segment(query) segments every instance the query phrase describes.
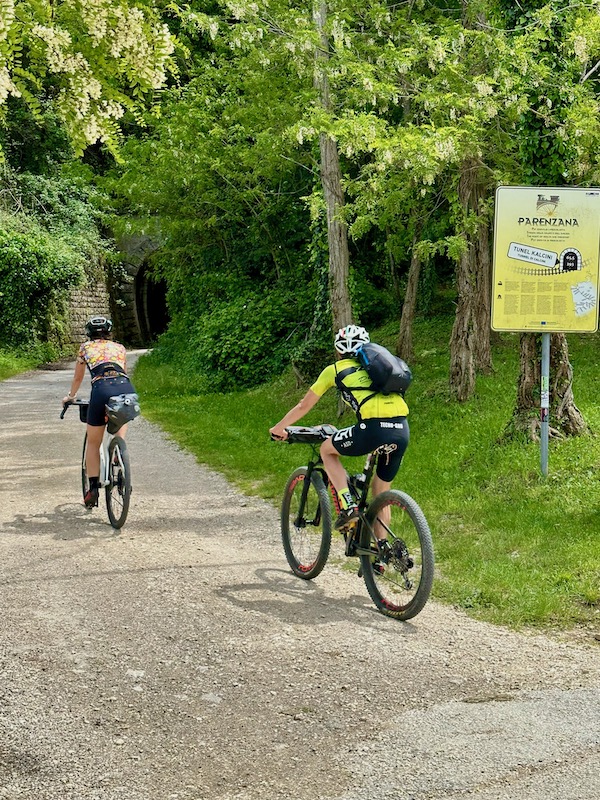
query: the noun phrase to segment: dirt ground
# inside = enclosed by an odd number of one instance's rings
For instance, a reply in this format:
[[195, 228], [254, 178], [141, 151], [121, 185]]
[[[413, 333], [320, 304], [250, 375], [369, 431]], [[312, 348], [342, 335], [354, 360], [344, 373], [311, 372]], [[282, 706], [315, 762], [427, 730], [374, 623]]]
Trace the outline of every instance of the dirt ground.
[[121, 533], [111, 529], [103, 506], [89, 513], [80, 502], [79, 463], [84, 427], [74, 412], [59, 421], [60, 400], [69, 387], [70, 369], [32, 372], [0, 383], [0, 604], [0, 798], [42, 800], [350, 800], [436, 800], [468, 797], [480, 800], [597, 800], [600, 796], [600, 644], [590, 629], [579, 642], [539, 635], [517, 634], [472, 620], [454, 610], [431, 602], [411, 623], [399, 623], [377, 614], [360, 579], [331, 563], [314, 582], [302, 582], [290, 573], [280, 544], [278, 510], [263, 501], [240, 494], [222, 476], [208, 470], [142, 418], [135, 421], [128, 436], [135, 484], [129, 518]]

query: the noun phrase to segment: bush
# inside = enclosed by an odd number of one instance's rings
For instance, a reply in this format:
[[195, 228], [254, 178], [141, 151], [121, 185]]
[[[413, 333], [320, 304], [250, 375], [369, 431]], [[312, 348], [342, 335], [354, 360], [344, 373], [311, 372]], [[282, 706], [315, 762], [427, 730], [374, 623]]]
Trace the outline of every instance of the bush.
[[83, 280], [83, 269], [81, 261], [57, 241], [41, 230], [31, 232], [27, 234], [0, 229], [0, 317], [4, 321], [0, 335], [3, 344], [28, 347], [39, 341], [55, 340], [59, 345], [65, 337], [60, 320], [63, 315], [63, 304], [67, 290]]
[[5, 166], [0, 173], [0, 305], [0, 317], [3, 323], [0, 332], [0, 344], [30, 351], [43, 345], [45, 353], [52, 357], [60, 355], [68, 341], [67, 320], [67, 302], [69, 290], [84, 281], [86, 272], [92, 276], [105, 257], [108, 245], [100, 236], [98, 213], [92, 205], [91, 191], [82, 181], [58, 176], [50, 177], [25, 173], [19, 174]]
[[307, 335], [305, 319], [311, 319], [309, 307], [302, 308], [302, 300], [287, 291], [274, 289], [270, 292], [256, 290], [250, 294], [214, 303], [211, 310], [195, 318], [189, 309], [174, 318], [168, 330], [159, 340], [156, 355], [161, 361], [173, 364], [184, 377], [203, 375], [205, 390], [222, 391], [259, 385], [272, 376], [279, 374], [289, 366], [292, 353]]

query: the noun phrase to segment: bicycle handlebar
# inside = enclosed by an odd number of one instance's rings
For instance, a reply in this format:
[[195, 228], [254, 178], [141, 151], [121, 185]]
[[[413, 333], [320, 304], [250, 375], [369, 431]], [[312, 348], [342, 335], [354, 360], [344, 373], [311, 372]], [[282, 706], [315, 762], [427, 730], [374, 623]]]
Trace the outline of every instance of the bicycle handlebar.
[[288, 433], [288, 438], [285, 440], [280, 439], [271, 434], [271, 439], [277, 441], [286, 441], [290, 444], [294, 443], [317, 444], [324, 441], [334, 434], [338, 430], [332, 425], [326, 424], [310, 427], [298, 426], [291, 426], [284, 428]]
[[76, 399], [63, 404], [63, 409], [60, 415], [60, 419], [63, 419], [69, 407], [73, 405], [81, 406], [85, 406], [89, 405], [89, 400], [85, 399]]

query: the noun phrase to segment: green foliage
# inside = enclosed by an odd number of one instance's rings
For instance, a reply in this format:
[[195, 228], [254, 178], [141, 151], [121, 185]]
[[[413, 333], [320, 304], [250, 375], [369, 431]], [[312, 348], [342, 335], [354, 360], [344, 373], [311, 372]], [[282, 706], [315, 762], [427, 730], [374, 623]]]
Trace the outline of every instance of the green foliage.
[[[119, 231], [155, 234], [163, 242], [153, 268], [168, 283], [172, 328], [158, 348], [185, 374], [216, 369], [210, 380], [223, 387], [235, 373], [246, 386], [248, 379], [229, 333], [242, 305], [259, 287], [278, 331], [290, 323], [279, 299], [289, 293], [295, 319], [303, 315], [304, 334], [286, 340], [271, 359], [258, 358], [267, 372], [290, 359], [302, 377], [313, 374], [327, 357], [330, 308], [324, 302], [326, 260], [316, 258], [313, 206], [318, 205], [318, 144], [323, 133], [335, 137], [340, 154], [352, 255], [350, 282], [354, 315], [370, 327], [399, 317], [414, 242], [424, 257], [417, 307], [422, 314], [451, 300], [452, 270], [480, 226], [490, 224], [492, 192], [498, 183], [595, 182], [600, 134], [595, 66], [600, 58], [600, 25], [595, 5], [553, 1], [517, 4], [495, 1], [387, 4], [378, 0], [327, 3], [328, 58], [319, 60], [315, 75], [315, 52], [322, 43], [310, 8], [277, 0], [228, 2], [216, 0], [184, 7], [168, 5], [169, 24], [183, 45], [177, 55], [182, 84], [164, 95], [160, 115], [145, 133], [137, 126], [122, 151], [123, 163], [103, 180], [113, 197]], [[458, 201], [457, 186], [471, 159], [476, 159], [487, 196], [476, 209], [464, 210]], [[321, 102], [318, 75], [328, 77], [329, 103]], [[257, 339], [271, 342], [256, 319]]]
[[0, 0], [0, 113], [8, 98], [21, 101], [32, 117], [44, 124], [46, 109], [52, 109], [59, 116], [76, 153], [81, 154], [87, 146], [99, 141], [115, 151], [120, 132], [119, 123], [126, 113], [138, 121], [155, 94], [166, 82], [167, 74], [174, 66], [171, 58], [174, 42], [151, 0], [132, 3], [127, 0], [98, 0], [94, 3], [54, 3], [49, 0]]
[[6, 102], [4, 125], [0, 127], [0, 151], [4, 154], [7, 164], [14, 170], [21, 173], [31, 173], [39, 175], [55, 175], [59, 165], [69, 161], [73, 156], [71, 146], [64, 126], [53, 109], [48, 104], [34, 113], [21, 98], [9, 97]]
[[304, 320], [308, 315], [310, 298], [280, 289], [268, 293], [260, 290], [248, 291], [245, 295], [214, 303], [209, 311], [199, 315], [192, 304], [176, 316], [167, 333], [162, 336], [156, 350], [156, 357], [161, 363], [170, 365], [185, 378], [194, 377], [204, 391], [225, 391], [245, 386], [254, 386], [279, 373], [289, 364], [290, 354], [306, 334]]
[[0, 178], [0, 317], [3, 322], [0, 332], [0, 344], [27, 349], [49, 345], [51, 352], [48, 357], [59, 354], [67, 342], [66, 302], [69, 290], [83, 281], [86, 273], [90, 274], [101, 261], [107, 248], [98, 231], [98, 214], [90, 203], [89, 191], [74, 180], [28, 174], [18, 175], [5, 168]]
[[29, 346], [36, 342], [49, 340], [64, 341], [64, 331], [61, 325], [64, 309], [61, 301], [66, 290], [80, 282], [83, 276], [82, 264], [62, 244], [41, 230], [35, 231], [30, 229], [27, 234], [0, 230], [0, 317], [3, 321], [1, 337], [4, 344]]
[[315, 379], [321, 370], [331, 360], [331, 312], [329, 298], [329, 270], [324, 202], [322, 196], [315, 192], [312, 198], [311, 242], [309, 248], [308, 268], [312, 277], [310, 281], [310, 295], [314, 298], [312, 306], [312, 324], [304, 333], [303, 339], [297, 347], [291, 351], [291, 360], [297, 374], [306, 380]]

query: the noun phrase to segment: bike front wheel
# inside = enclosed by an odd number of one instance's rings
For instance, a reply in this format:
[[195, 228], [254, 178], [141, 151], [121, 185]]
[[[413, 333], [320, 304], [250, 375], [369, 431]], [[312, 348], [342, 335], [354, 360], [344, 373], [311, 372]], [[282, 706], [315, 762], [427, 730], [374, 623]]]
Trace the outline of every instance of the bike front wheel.
[[110, 442], [108, 450], [108, 483], [105, 490], [108, 516], [111, 524], [115, 529], [121, 528], [126, 520], [129, 508], [131, 489], [131, 477], [129, 456], [125, 442], [120, 436], [114, 436]]
[[[428, 599], [432, 587], [434, 574], [434, 555], [432, 539], [428, 524], [420, 507], [409, 495], [397, 490], [391, 490], [382, 493], [373, 500], [368, 509], [366, 522], [363, 526], [362, 547], [371, 551], [371, 555], [361, 554], [361, 567], [367, 590], [376, 607], [385, 615], [401, 620], [411, 619], [422, 610]], [[386, 533], [389, 547], [377, 548], [376, 531]]]
[[326, 486], [320, 473], [313, 471], [310, 478], [310, 485], [304, 494], [308, 472], [307, 467], [300, 467], [292, 473], [285, 488], [281, 513], [281, 525], [283, 546], [288, 563], [295, 574], [304, 579], [311, 579], [320, 574], [328, 558], [331, 544], [331, 506]]

